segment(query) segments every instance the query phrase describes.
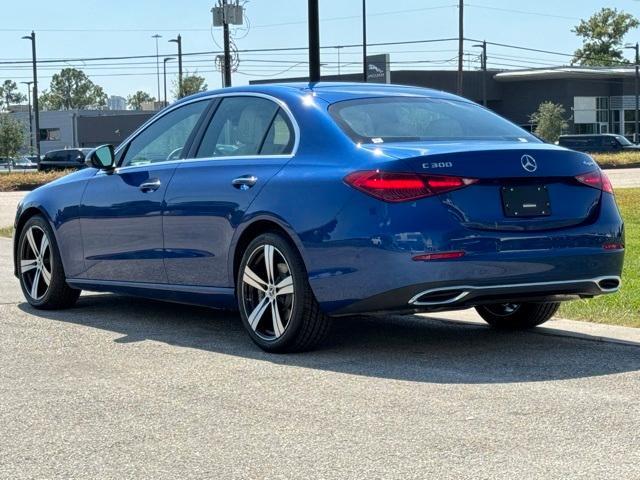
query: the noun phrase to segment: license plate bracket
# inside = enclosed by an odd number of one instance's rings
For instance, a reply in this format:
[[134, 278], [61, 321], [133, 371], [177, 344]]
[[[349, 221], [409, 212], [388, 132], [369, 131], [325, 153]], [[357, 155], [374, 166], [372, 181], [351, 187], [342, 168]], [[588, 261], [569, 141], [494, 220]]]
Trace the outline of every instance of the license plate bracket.
[[520, 218], [524, 217], [547, 216], [551, 216], [551, 207], [547, 187], [543, 185], [514, 185], [510, 186], [503, 186], [501, 189], [503, 208], [505, 216], [510, 217], [516, 217]]

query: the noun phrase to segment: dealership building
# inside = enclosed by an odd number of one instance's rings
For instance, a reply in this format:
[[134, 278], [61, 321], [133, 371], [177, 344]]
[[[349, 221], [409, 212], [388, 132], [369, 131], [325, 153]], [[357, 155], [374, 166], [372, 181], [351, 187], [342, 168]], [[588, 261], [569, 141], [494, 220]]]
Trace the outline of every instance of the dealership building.
[[[484, 71], [464, 71], [463, 96], [480, 103], [483, 97], [483, 84], [486, 85], [487, 104], [489, 108], [527, 129], [533, 129], [529, 116], [537, 110], [541, 102], [548, 101], [564, 105], [569, 126], [566, 133], [622, 133], [631, 138], [635, 130], [635, 68], [606, 68], [561, 67], [528, 70]], [[387, 78], [392, 83], [432, 88], [455, 93], [457, 72], [450, 70], [398, 70], [388, 72]], [[362, 81], [362, 74], [322, 76], [322, 81]], [[287, 81], [305, 81], [305, 78], [262, 80], [251, 83], [265, 83]], [[375, 71], [384, 70], [385, 65], [380, 65]]]
[[[152, 111], [75, 110], [62, 110], [58, 111], [40, 111], [40, 145], [42, 155], [52, 150], [79, 147], [93, 147], [104, 144], [118, 145], [156, 112]], [[25, 124], [25, 130], [29, 131], [29, 113], [27, 109], [21, 109], [21, 111], [13, 111], [12, 116]], [[24, 152], [29, 151], [31, 140], [27, 135], [25, 139]], [[35, 128], [32, 114], [31, 129]]]

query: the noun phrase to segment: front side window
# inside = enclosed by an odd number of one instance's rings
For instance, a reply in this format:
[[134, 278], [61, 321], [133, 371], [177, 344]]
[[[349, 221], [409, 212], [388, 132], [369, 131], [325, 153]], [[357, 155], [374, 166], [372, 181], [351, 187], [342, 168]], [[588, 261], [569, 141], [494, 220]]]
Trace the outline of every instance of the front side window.
[[182, 151], [189, 136], [209, 103], [205, 100], [196, 102], [182, 106], [166, 114], [150, 125], [130, 142], [120, 166], [130, 166], [143, 165], [172, 160], [182, 159]]
[[288, 121], [277, 104], [267, 99], [247, 96], [248, 97], [227, 97], [222, 99], [220, 104], [204, 135], [196, 155], [197, 158], [207, 158], [237, 156], [249, 156], [286, 153], [290, 152], [293, 139], [293, 134]]
[[501, 117], [477, 105], [463, 101], [432, 98], [387, 97], [353, 100], [338, 102], [330, 106], [329, 111], [336, 122], [354, 141], [364, 143], [400, 142], [407, 141], [496, 140], [514, 140], [525, 142], [540, 143], [535, 137]]

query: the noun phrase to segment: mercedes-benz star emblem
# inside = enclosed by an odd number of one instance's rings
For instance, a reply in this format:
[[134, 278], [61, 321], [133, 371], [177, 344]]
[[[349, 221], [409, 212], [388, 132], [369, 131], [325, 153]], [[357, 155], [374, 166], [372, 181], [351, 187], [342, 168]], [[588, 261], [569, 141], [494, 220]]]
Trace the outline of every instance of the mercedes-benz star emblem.
[[521, 158], [521, 164], [524, 170], [528, 172], [533, 172], [537, 170], [537, 163], [536, 161], [532, 156], [528, 155], [523, 155]]

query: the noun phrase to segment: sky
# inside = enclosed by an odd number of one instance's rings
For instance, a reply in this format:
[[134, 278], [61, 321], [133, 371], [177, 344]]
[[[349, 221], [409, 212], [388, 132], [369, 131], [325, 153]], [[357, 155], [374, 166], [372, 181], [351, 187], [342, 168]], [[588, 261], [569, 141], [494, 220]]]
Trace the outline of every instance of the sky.
[[[152, 35], [163, 35], [158, 41], [160, 58], [176, 55], [176, 45], [167, 41], [181, 33], [184, 53], [218, 52], [222, 43], [222, 29], [212, 27], [211, 9], [217, 0], [108, 0], [47, 0], [28, 0], [23, 2], [3, 2], [0, 32], [0, 61], [31, 60], [30, 43], [20, 38], [35, 29], [37, 37], [38, 59], [66, 59], [56, 64], [38, 65], [40, 91], [48, 88], [52, 75], [67, 65], [82, 69], [110, 95], [126, 96], [138, 90], [144, 90], [157, 97], [156, 45]], [[640, 0], [539, 0], [535, 2], [507, 0], [470, 0], [465, 2], [465, 38], [571, 54], [582, 43], [570, 30], [583, 18], [587, 18], [605, 5], [640, 16]], [[454, 38], [458, 35], [456, 0], [367, 0], [367, 12], [369, 53], [391, 53], [392, 69], [428, 69], [455, 68], [456, 41], [379, 46], [374, 43], [417, 41]], [[246, 84], [253, 79], [306, 75], [307, 0], [251, 0], [245, 3], [248, 24], [233, 31], [234, 41], [240, 51], [237, 71], [233, 75], [234, 85]], [[332, 48], [361, 43], [361, 0], [320, 0], [320, 36], [322, 45], [333, 47], [322, 50], [323, 73], [361, 71], [361, 47]], [[488, 45], [488, 68], [524, 68], [568, 64], [570, 56], [528, 51]], [[220, 72], [214, 64], [216, 53], [185, 56], [185, 70], [205, 77], [210, 89], [221, 86]], [[0, 63], [0, 83], [8, 78], [17, 82], [31, 80], [30, 64], [9, 65]], [[465, 68], [477, 69], [479, 51], [471, 40], [465, 43]], [[128, 56], [153, 56], [131, 60], [80, 61], [85, 58]], [[167, 71], [169, 89], [177, 74], [177, 62], [169, 61]], [[295, 51], [245, 52], [241, 50], [290, 47], [303, 48]], [[640, 41], [640, 29], [630, 32], [627, 42]]]

